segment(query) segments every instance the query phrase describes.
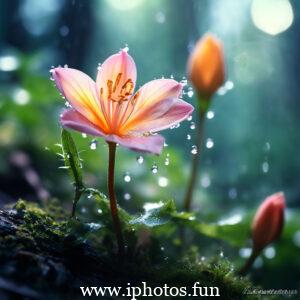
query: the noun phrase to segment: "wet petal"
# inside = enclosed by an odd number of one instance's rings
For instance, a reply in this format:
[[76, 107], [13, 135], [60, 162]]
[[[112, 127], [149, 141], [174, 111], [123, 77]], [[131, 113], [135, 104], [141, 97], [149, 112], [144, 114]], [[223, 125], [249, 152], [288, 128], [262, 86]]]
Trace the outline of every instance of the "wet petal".
[[55, 81], [57, 86], [66, 99], [69, 101], [73, 108], [94, 124], [101, 126], [105, 128], [107, 126], [98, 102], [96, 90], [95, 83], [89, 76], [82, 72], [78, 70], [70, 68], [59, 68], [52, 69], [52, 76]]
[[[182, 121], [188, 117], [193, 112], [194, 108], [192, 105], [180, 99], [170, 99], [173, 101], [167, 100], [163, 101], [153, 106], [155, 107], [151, 108], [156, 110], [156, 114], [148, 114], [147, 118], [140, 118], [132, 129], [134, 131], [143, 132], [147, 132], [149, 131], [154, 132], [166, 129]], [[169, 102], [170, 106], [166, 105], [165, 102]]]
[[[149, 82], [140, 88], [130, 101], [128, 104], [128, 109], [124, 115], [122, 123], [123, 127], [132, 127], [132, 125], [136, 123], [137, 120], [143, 118], [147, 118], [150, 112], [152, 112], [153, 108], [157, 104], [167, 99], [171, 99], [178, 98], [182, 91], [182, 85], [176, 81], [171, 79], [157, 79]], [[166, 103], [162, 104], [166, 106]]]
[[80, 132], [83, 133], [94, 136], [105, 136], [105, 135], [101, 130], [101, 129], [96, 126], [92, 123], [86, 118], [78, 112], [75, 110], [71, 109], [69, 110], [65, 110], [62, 114], [60, 118], [61, 123], [63, 127], [69, 128]]
[[131, 56], [126, 52], [122, 50], [117, 54], [110, 56], [102, 65], [99, 69], [96, 82], [97, 91], [99, 96], [100, 104], [102, 110], [105, 116], [108, 121], [111, 132], [116, 132], [118, 127], [119, 119], [122, 115], [127, 105], [128, 100], [133, 94], [136, 81], [136, 66]]
[[114, 135], [110, 135], [105, 137], [106, 141], [113, 142], [117, 143], [124, 147], [128, 148], [135, 151], [150, 153], [156, 154], [160, 154], [163, 148], [164, 143], [164, 139], [163, 137], [159, 135], [147, 136], [128, 136], [122, 137]]

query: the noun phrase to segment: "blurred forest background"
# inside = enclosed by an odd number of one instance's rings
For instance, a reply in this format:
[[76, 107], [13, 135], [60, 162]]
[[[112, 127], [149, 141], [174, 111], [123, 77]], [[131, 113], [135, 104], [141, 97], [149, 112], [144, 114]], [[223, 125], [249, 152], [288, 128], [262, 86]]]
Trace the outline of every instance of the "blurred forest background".
[[[300, 63], [298, 56], [300, 41], [300, 1], [280, 0], [282, 6], [269, 7], [277, 0], [261, 0], [262, 5], [257, 5], [258, 1], [214, 0], [102, 0], [97, 1], [71, 0], [13, 0], [0, 2], [0, 206], [15, 202], [19, 197], [35, 201], [42, 201], [50, 196], [57, 198], [69, 208], [73, 190], [66, 171], [58, 168], [63, 164], [56, 155], [61, 149], [54, 144], [60, 143], [59, 115], [65, 104], [50, 80], [49, 70], [51, 66], [64, 65], [82, 70], [95, 79], [98, 64], [121, 48], [128, 47], [137, 65], [138, 75], [138, 86], [155, 78], [174, 76], [176, 80], [185, 83], [187, 58], [194, 44], [205, 32], [210, 31], [217, 35], [224, 43], [227, 69], [227, 80], [214, 99], [206, 121], [205, 143], [201, 159], [201, 172], [194, 200], [194, 208], [208, 220], [222, 219], [227, 222], [238, 222], [243, 215], [253, 211], [266, 196], [281, 190], [286, 194], [288, 209], [287, 220], [292, 224], [287, 236], [288, 242], [281, 244], [281, 254], [277, 258], [275, 247], [269, 247], [263, 264], [269, 266], [269, 277], [259, 278], [273, 287], [277, 280], [272, 277], [272, 267], [290, 271], [285, 280], [285, 286], [295, 287], [295, 281], [299, 284], [299, 270], [294, 260], [299, 259], [300, 236], [299, 219], [296, 214], [300, 205], [300, 161], [299, 74]], [[174, 198], [180, 208], [189, 172], [194, 138], [195, 117], [191, 120], [183, 122], [180, 127], [163, 132], [167, 144], [161, 156], [142, 155], [119, 148], [117, 163], [117, 191], [119, 204], [131, 212], [140, 212], [146, 201], [156, 201]], [[103, 139], [96, 140], [73, 133], [83, 160], [85, 180], [88, 186], [97, 187], [106, 192], [107, 151]], [[187, 83], [183, 99], [195, 104], [192, 88]], [[235, 255], [235, 251], [230, 250], [224, 255]], [[245, 257], [246, 248], [238, 254]], [[262, 268], [263, 260], [256, 265]]]

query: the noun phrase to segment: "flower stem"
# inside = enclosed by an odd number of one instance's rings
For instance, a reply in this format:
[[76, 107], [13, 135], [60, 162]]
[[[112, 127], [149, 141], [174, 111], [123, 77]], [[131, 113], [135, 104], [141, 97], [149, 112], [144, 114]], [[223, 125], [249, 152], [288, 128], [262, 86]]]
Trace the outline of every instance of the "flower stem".
[[121, 259], [124, 255], [125, 250], [123, 237], [121, 229], [120, 220], [118, 215], [118, 211], [116, 197], [115, 192], [114, 179], [115, 161], [116, 147], [116, 143], [110, 142], [108, 142], [109, 152], [108, 176], [108, 191], [110, 202], [111, 213], [115, 231], [118, 247], [118, 252]]
[[256, 251], [252, 251], [251, 255], [248, 259], [244, 265], [238, 272], [239, 275], [246, 275], [249, 270], [252, 266], [256, 259], [259, 254], [260, 253]]
[[187, 190], [184, 201], [184, 205], [183, 207], [185, 211], [190, 211], [193, 195], [194, 190], [195, 188], [195, 184], [198, 177], [199, 164], [200, 160], [200, 156], [203, 140], [204, 127], [205, 119], [205, 113], [200, 112], [200, 116], [199, 125], [196, 129], [197, 130], [196, 134], [196, 142], [195, 144], [197, 148], [197, 154], [193, 155], [192, 169], [191, 174], [189, 181]]

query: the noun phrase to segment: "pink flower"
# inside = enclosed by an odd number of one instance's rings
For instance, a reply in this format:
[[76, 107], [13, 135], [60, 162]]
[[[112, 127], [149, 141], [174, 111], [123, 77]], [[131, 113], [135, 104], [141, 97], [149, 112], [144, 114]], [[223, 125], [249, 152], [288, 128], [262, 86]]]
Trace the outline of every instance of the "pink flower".
[[62, 126], [94, 136], [101, 136], [108, 142], [116, 143], [133, 150], [159, 154], [163, 148], [164, 137], [151, 134], [167, 128], [186, 119], [193, 112], [193, 106], [180, 99], [179, 98], [183, 87], [173, 79], [160, 79], [151, 81], [142, 86], [135, 94], [134, 90], [136, 81], [136, 66], [131, 56], [122, 50], [118, 53], [109, 57], [99, 69], [96, 82], [83, 72], [70, 68], [56, 68], [52, 70], [52, 75], [59, 90], [71, 104], [72, 108], [65, 111], [61, 116], [61, 122]]
[[285, 195], [281, 192], [272, 195], [266, 198], [260, 206], [257, 211], [254, 218], [252, 226], [253, 249], [255, 253], [259, 253], [262, 249], [275, 240], [280, 236], [284, 223]]

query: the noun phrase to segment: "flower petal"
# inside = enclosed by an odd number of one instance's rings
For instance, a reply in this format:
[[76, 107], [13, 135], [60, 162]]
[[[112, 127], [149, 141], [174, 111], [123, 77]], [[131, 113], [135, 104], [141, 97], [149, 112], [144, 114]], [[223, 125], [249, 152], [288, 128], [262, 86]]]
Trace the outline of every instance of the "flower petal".
[[105, 137], [106, 141], [113, 142], [117, 143], [124, 147], [128, 148], [135, 151], [148, 153], [159, 154], [160, 154], [163, 148], [164, 143], [164, 139], [161, 135], [143, 136], [128, 136], [122, 137], [114, 135], [108, 135]]
[[61, 123], [63, 127], [69, 128], [89, 135], [96, 136], [105, 136], [105, 134], [96, 126], [92, 123], [86, 118], [78, 112], [75, 110], [71, 109], [69, 110], [65, 110], [62, 114], [60, 118]]
[[[132, 131], [141, 132], [150, 132], [148, 131], [154, 132], [166, 129], [182, 121], [188, 117], [193, 112], [194, 108], [192, 105], [180, 99], [167, 99], [157, 104], [151, 108], [157, 112], [149, 115], [145, 118], [141, 118], [136, 122], [134, 128], [133, 126]], [[166, 101], [168, 103], [166, 106]], [[151, 111], [151, 109], [148, 110]]]
[[167, 99], [171, 99], [178, 98], [182, 91], [182, 85], [176, 81], [172, 79], [157, 79], [149, 82], [142, 86], [133, 97], [128, 104], [129, 109], [125, 112], [122, 123], [122, 127], [132, 127], [132, 125], [136, 123], [136, 121], [143, 118], [147, 118], [150, 112], [156, 104]]
[[96, 125], [98, 125], [105, 129], [107, 126], [106, 122], [102, 113], [98, 102], [96, 90], [95, 83], [89, 76], [82, 72], [78, 70], [70, 68], [63, 68], [59, 67], [52, 70], [52, 76], [55, 81], [57, 86], [66, 99], [71, 103], [72, 107], [76, 110], [91, 122]]

